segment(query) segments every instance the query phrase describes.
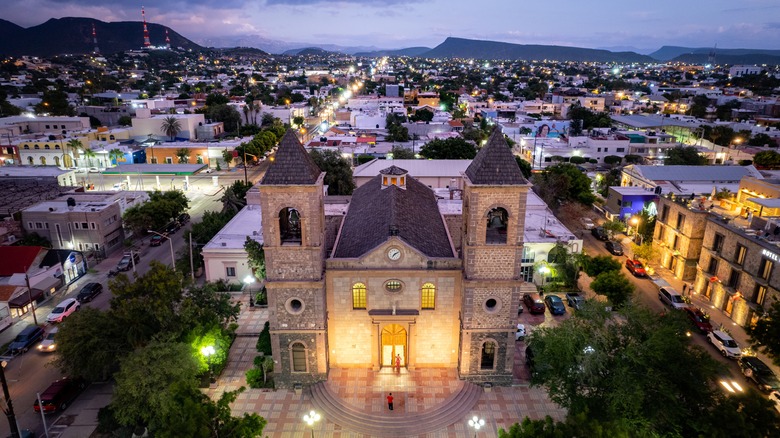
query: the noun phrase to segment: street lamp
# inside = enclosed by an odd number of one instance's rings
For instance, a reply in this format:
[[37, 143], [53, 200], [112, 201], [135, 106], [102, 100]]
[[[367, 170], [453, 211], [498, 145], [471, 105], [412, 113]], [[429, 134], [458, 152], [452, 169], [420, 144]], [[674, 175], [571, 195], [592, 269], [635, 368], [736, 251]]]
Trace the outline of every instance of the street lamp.
[[245, 177], [245, 185], [248, 185], [247, 166], [246, 157], [247, 155], [251, 156], [255, 158], [259, 158], [257, 156], [246, 152], [246, 150], [244, 150], [243, 157], [243, 162]]
[[545, 285], [545, 281], [546, 277], [550, 272], [550, 268], [547, 266], [543, 266], [539, 268], [539, 273], [541, 274], [542, 278], [542, 287], [546, 286]]
[[249, 274], [243, 279], [243, 281], [246, 285], [246, 287], [250, 297], [250, 307], [254, 307], [254, 299], [251, 290], [251, 286], [255, 281], [255, 279], [253, 275]]
[[3, 361], [0, 364], [0, 382], [2, 387], [4, 398], [2, 405], [2, 409], [8, 419], [11, 435], [12, 438], [19, 438], [20, 434], [13, 407], [4, 371], [5, 366], [7, 365], [7, 361]]
[[310, 427], [311, 427], [311, 437], [314, 438], [314, 434], [313, 430], [314, 428], [314, 424], [320, 420], [321, 418], [320, 414], [313, 410], [312, 409], [309, 413], [304, 415], [303, 418], [304, 422]]
[[209, 382], [212, 383], [213, 377], [212, 375], [211, 358], [215, 353], [215, 349], [213, 346], [209, 345], [201, 348], [201, 354], [203, 354], [207, 359], [208, 364]]
[[174, 273], [176, 270], [175, 263], [175, 259], [172, 241], [168, 236], [162, 234], [152, 230], [147, 230], [148, 233], [154, 234], [159, 236], [162, 238], [167, 239], [170, 245], [170, 249], [172, 262], [172, 266]]
[[473, 428], [475, 431], [475, 438], [477, 437], [477, 434], [478, 430], [482, 428], [485, 424], [485, 423], [484, 419], [478, 418], [477, 416], [473, 416], [468, 422], [469, 427]]
[[634, 241], [636, 242], [638, 237], [639, 237], [638, 229], [638, 225], [640, 221], [640, 219], [636, 216], [634, 216], [630, 221], [631, 224], [634, 228]]

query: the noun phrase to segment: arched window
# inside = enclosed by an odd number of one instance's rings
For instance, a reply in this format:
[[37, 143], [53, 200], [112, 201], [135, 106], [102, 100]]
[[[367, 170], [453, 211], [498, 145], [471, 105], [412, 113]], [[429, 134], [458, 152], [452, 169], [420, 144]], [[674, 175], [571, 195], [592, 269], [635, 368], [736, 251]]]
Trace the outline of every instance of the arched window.
[[45, 144], [44, 147], [45, 150], [50, 150], [50, 146], [47, 144]]
[[28, 150], [30, 149], [29, 145], [26, 145], [26, 143], [23, 147], [23, 149]]
[[279, 221], [280, 237], [282, 245], [287, 244], [294, 244], [301, 245], [301, 237], [300, 214], [295, 208], [283, 208], [279, 214]]
[[562, 264], [566, 263], [567, 251], [565, 247], [561, 245], [557, 245], [549, 251], [547, 259], [548, 263], [555, 264]]
[[61, 149], [59, 145], [56, 145], [54, 146], [55, 150], [59, 150]]
[[110, 142], [111, 141], [115, 140], [115, 136], [114, 135], [110, 135], [109, 138]]
[[506, 244], [507, 240], [507, 232], [508, 214], [505, 209], [498, 207], [489, 211], [487, 215], [486, 238], [486, 244]]
[[292, 372], [307, 372], [306, 349], [304, 344], [300, 342], [296, 342], [291, 345], [292, 365]]
[[60, 161], [59, 157], [54, 157], [54, 161], [56, 166], [60, 166]]
[[480, 370], [491, 370], [495, 368], [496, 344], [492, 341], [487, 341], [483, 343], [482, 347], [480, 365]]
[[41, 165], [46, 165], [46, 158], [44, 157], [40, 157], [40, 161]]
[[29, 165], [34, 165], [34, 161], [33, 157], [28, 157], [28, 161]]
[[40, 148], [38, 144], [35, 144], [34, 147], [35, 150], [39, 150]]
[[421, 309], [435, 309], [435, 302], [436, 288], [433, 283], [426, 283], [422, 285], [421, 298]]
[[352, 287], [353, 309], [366, 309], [366, 295], [367, 289], [365, 283], [355, 283]]

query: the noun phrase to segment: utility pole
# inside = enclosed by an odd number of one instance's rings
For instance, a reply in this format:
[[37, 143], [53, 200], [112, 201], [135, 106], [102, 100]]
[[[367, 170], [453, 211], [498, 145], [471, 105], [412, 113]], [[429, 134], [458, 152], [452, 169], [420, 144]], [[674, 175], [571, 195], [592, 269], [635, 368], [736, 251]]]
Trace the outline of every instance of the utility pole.
[[192, 244], [192, 234], [190, 231], [189, 238], [189, 252], [190, 260], [191, 274], [191, 278], [194, 284], [195, 280], [194, 269], [193, 255]]
[[5, 406], [2, 408], [8, 419], [11, 435], [10, 433], [11, 438], [20, 438], [20, 434], [18, 426], [12, 404], [6, 378], [4, 372], [6, 363], [4, 360], [0, 366], [0, 384], [1, 382], [5, 402]]
[[25, 278], [26, 284], [28, 291], [28, 298], [29, 296], [31, 310], [34, 321], [34, 323], [36, 326], [38, 325], [37, 318], [35, 314], [35, 308], [28, 276], [27, 273], [27, 269], [25, 266]]

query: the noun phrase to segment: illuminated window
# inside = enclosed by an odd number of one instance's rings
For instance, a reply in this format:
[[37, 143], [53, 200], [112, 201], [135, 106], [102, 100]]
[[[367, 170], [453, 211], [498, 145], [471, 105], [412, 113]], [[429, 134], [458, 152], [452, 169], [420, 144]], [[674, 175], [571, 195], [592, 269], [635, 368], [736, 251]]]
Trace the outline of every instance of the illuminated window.
[[435, 309], [435, 299], [436, 289], [434, 284], [430, 283], [425, 283], [422, 287], [421, 305], [422, 309]]
[[362, 283], [355, 283], [352, 288], [353, 304], [353, 309], [366, 309], [366, 285]]
[[403, 287], [402, 283], [398, 280], [390, 280], [385, 283], [385, 289], [389, 292], [399, 292], [402, 288]]

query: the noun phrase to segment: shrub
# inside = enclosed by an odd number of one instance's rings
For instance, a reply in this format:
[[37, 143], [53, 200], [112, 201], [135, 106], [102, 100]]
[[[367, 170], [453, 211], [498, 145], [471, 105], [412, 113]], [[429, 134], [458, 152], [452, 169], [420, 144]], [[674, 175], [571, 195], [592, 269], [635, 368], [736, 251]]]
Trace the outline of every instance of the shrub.
[[271, 343], [270, 330], [269, 322], [266, 322], [262, 331], [261, 332], [257, 342], [256, 347], [258, 351], [263, 353], [267, 356], [270, 356], [272, 353]]
[[582, 164], [586, 162], [587, 160], [586, 158], [578, 156], [572, 156], [569, 160], [570, 163], [575, 164]]
[[246, 376], [247, 384], [252, 388], [261, 388], [264, 386], [263, 373], [261, 369], [257, 368], [252, 368], [246, 372]]

